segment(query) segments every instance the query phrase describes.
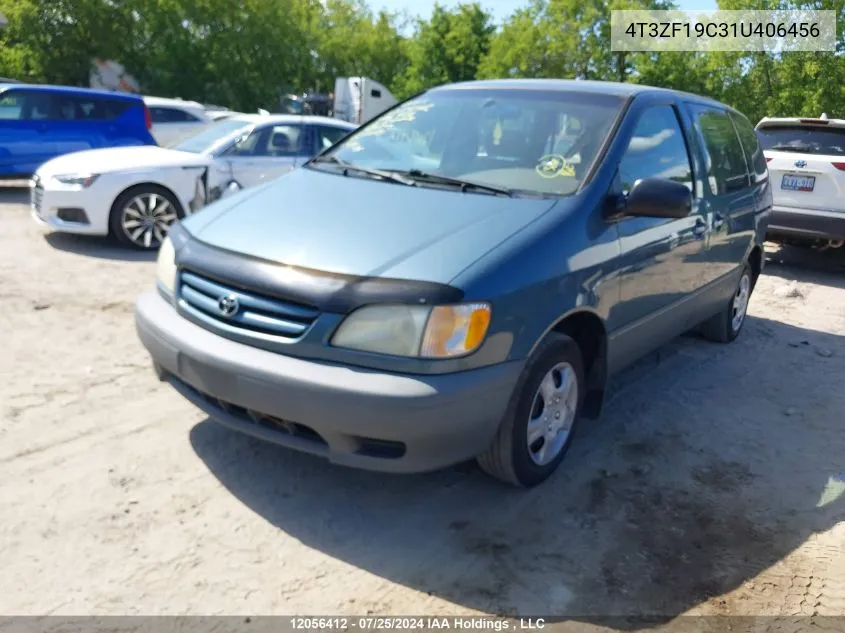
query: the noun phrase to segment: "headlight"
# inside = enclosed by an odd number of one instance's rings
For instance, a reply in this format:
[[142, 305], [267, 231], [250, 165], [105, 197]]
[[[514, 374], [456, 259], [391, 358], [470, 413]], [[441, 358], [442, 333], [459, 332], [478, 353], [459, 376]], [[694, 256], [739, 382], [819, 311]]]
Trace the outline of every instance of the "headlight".
[[175, 251], [170, 237], [166, 237], [160, 247], [157, 260], [157, 282], [170, 293], [174, 292], [177, 270], [175, 259]]
[[490, 323], [491, 309], [487, 303], [468, 303], [433, 307], [406, 305], [376, 305], [363, 307], [350, 314], [342, 323], [332, 339], [332, 344], [341, 347], [400, 356], [413, 356], [427, 358], [447, 358], [465, 355], [477, 349], [484, 340]]
[[57, 175], [52, 177], [59, 182], [66, 185], [71, 185], [85, 187], [89, 186], [98, 178], [99, 174], [70, 174], [66, 175]]

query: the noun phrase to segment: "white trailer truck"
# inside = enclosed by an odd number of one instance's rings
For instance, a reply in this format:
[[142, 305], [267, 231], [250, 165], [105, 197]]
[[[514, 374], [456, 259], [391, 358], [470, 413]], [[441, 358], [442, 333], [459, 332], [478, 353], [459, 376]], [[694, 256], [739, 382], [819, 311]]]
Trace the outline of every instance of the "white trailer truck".
[[371, 79], [364, 77], [348, 77], [346, 78], [337, 78], [335, 85], [333, 111], [334, 117], [359, 125], [365, 123], [399, 102], [383, 85]]

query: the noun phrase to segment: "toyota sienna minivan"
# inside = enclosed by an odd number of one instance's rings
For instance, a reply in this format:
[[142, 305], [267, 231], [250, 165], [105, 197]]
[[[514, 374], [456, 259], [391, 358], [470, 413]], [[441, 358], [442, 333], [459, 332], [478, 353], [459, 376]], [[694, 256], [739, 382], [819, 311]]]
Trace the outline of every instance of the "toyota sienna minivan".
[[515, 485], [532, 486], [546, 479], [562, 462], [579, 419], [598, 416], [609, 377], [648, 351], [693, 328], [714, 342], [732, 342], [742, 329], [750, 296], [763, 265], [762, 243], [772, 202], [765, 159], [752, 126], [743, 115], [720, 103], [689, 94], [632, 85], [584, 81], [498, 80], [442, 86], [399, 104], [288, 175], [213, 204], [175, 225], [159, 252], [156, 288], [138, 298], [135, 324], [160, 376], [215, 420], [235, 430], [346, 465], [392, 472], [426, 472], [476, 457], [486, 472]]

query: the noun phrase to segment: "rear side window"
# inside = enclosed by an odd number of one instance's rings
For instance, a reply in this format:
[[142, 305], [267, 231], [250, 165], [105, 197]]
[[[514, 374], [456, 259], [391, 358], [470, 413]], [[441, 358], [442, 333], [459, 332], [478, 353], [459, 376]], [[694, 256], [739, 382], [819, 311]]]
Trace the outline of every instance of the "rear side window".
[[707, 156], [708, 179], [711, 191], [715, 195], [729, 194], [743, 189], [749, 186], [748, 169], [742, 146], [733, 123], [726, 112], [705, 106], [689, 105], [696, 128], [703, 140]]
[[111, 120], [120, 116], [129, 106], [129, 102], [112, 99], [74, 95], [63, 95], [57, 94], [53, 96], [55, 118], [62, 120], [93, 121]]
[[15, 91], [7, 91], [0, 96], [0, 119], [71, 121], [93, 121], [112, 120], [122, 115], [130, 107], [131, 102], [123, 100], [39, 91]]
[[767, 165], [760, 142], [757, 135], [749, 121], [744, 117], [735, 113], [731, 113], [731, 118], [733, 121], [742, 144], [749, 170], [755, 184], [765, 181], [768, 174], [767, 169]]
[[200, 120], [189, 112], [178, 108], [162, 107], [151, 107], [150, 112], [153, 123], [173, 123], [196, 122]]
[[764, 126], [757, 130], [763, 149], [768, 150], [797, 152], [822, 155], [845, 156], [845, 129], [839, 128], [825, 128], [802, 126], [786, 126], [768, 127]]
[[637, 180], [648, 178], [661, 178], [673, 180], [693, 189], [692, 170], [686, 143], [673, 106], [664, 105], [650, 107], [643, 112], [619, 166], [620, 183], [623, 191], [630, 191]]

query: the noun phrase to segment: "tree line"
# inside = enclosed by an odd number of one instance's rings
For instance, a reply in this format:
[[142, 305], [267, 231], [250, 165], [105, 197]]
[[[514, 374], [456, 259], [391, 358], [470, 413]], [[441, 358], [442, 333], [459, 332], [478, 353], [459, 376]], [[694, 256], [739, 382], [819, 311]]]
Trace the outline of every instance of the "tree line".
[[816, 116], [845, 117], [845, 48], [842, 25], [845, 20], [845, 0], [719, 0], [720, 9], [832, 9], [837, 11], [837, 51], [820, 53], [614, 53], [609, 50], [611, 9], [675, 8], [670, 0], [530, 0], [498, 26], [484, 7], [470, 1], [448, 7], [436, 4], [428, 20], [383, 11], [373, 12], [363, 0], [0, 0], [0, 10], [9, 23], [0, 33], [0, 76], [42, 83], [87, 86], [92, 58], [116, 59], [139, 81], [145, 94], [182, 97], [248, 111], [275, 105], [282, 93], [332, 89], [337, 76], [368, 76], [386, 85], [400, 99], [439, 84], [482, 78], [521, 77], [614, 80], [668, 87], [706, 95], [733, 105], [755, 122], [764, 116]]

